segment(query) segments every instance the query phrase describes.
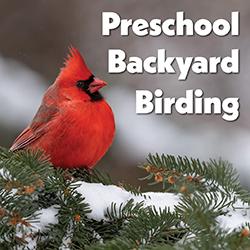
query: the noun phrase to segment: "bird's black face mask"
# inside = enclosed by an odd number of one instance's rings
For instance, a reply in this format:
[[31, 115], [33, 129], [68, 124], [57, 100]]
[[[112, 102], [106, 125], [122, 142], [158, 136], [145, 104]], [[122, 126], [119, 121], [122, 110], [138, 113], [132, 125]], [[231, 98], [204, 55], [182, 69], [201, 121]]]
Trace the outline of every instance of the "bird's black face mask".
[[91, 93], [90, 88], [91, 83], [93, 84], [95, 80], [94, 75], [92, 75], [86, 80], [81, 80], [77, 81], [76, 86], [82, 90], [90, 96], [92, 101], [98, 101], [103, 99], [103, 96], [99, 93], [101, 92], [97, 91]]

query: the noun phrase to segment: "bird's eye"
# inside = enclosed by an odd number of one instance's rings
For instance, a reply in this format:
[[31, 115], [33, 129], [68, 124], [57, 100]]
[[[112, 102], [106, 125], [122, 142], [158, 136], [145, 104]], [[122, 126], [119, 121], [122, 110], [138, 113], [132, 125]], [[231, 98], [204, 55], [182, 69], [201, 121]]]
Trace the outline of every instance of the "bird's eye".
[[84, 89], [85, 87], [85, 83], [82, 81], [77, 81], [76, 86], [81, 89]]
[[94, 75], [92, 75], [86, 80], [81, 80], [77, 81], [76, 85], [77, 87], [83, 89], [81, 90], [86, 90], [88, 89], [90, 84], [94, 81]]

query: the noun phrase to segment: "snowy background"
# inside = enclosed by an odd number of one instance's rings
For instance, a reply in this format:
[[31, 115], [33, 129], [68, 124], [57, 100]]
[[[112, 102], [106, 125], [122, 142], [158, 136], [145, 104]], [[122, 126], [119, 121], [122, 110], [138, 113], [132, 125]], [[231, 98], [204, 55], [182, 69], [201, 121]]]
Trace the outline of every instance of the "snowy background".
[[[138, 163], [143, 162], [148, 153], [152, 152], [198, 157], [204, 160], [221, 157], [233, 163], [239, 169], [242, 182], [247, 185], [250, 175], [250, 124], [249, 109], [250, 105], [249, 90], [249, 67], [250, 51], [249, 42], [250, 2], [246, 0], [198, 1], [199, 0], [153, 1], [146, 0], [110, 1], [72, 1], [60, 0], [50, 1], [41, 0], [35, 2], [31, 0], [23, 2], [16, 0], [0, 2], [0, 110], [0, 144], [6, 147], [10, 146], [16, 135], [29, 123], [37, 109], [44, 91], [56, 78], [67, 52], [67, 47], [71, 44], [77, 47], [83, 54], [90, 68], [95, 75], [107, 81], [110, 86], [102, 91], [114, 110], [117, 127], [117, 132], [115, 141], [111, 149], [102, 161], [97, 165], [109, 173], [116, 180], [122, 180], [134, 184], [142, 173], [135, 167]], [[214, 75], [197, 75], [190, 73], [187, 82], [179, 82], [176, 75], [131, 75], [127, 73], [112, 75], [107, 73], [107, 52], [109, 48], [120, 48], [126, 51], [128, 55], [136, 55], [143, 57], [156, 54], [158, 48], [164, 48], [172, 56], [225, 56], [230, 54], [231, 49], [239, 48], [241, 52], [241, 70], [239, 75], [226, 75], [222, 73]], [[110, 37], [101, 37], [101, 11], [114, 11], [118, 13], [124, 18], [144, 18], [148, 20], [155, 18], [174, 18], [176, 11], [185, 11], [186, 17], [195, 20], [201, 18], [206, 18], [212, 21], [219, 18], [229, 19], [231, 11], [240, 11], [241, 19], [241, 35], [237, 37], [217, 37], [212, 35], [206, 38], [196, 37], [167, 38], [163, 35], [159, 37], [137, 37], [133, 35], [126, 37], [121, 37], [118, 32], [113, 32]], [[135, 114], [135, 89], [148, 89], [153, 90], [161, 87], [167, 95], [179, 97], [184, 94], [186, 89], [202, 88], [207, 96], [218, 96], [222, 98], [230, 96], [240, 96], [241, 108], [241, 116], [236, 122], [226, 122], [219, 116], [182, 116], [175, 113], [171, 116], [149, 115], [144, 116]]]

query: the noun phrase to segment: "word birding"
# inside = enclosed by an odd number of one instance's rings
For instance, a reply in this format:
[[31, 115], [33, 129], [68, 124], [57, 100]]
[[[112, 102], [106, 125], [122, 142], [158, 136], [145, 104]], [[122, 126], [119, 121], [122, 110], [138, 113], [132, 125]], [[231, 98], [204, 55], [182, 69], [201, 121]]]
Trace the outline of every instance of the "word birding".
[[179, 114], [185, 115], [192, 114], [205, 114], [209, 115], [213, 114], [222, 115], [222, 119], [226, 121], [234, 121], [238, 119], [239, 115], [239, 109], [240, 105], [239, 98], [229, 97], [222, 100], [217, 97], [203, 97], [204, 92], [200, 89], [192, 90], [186, 90], [186, 96], [177, 98], [173, 97], [162, 97], [164, 93], [161, 89], [156, 89], [153, 94], [150, 90], [136, 90], [136, 114], [149, 114], [153, 112], [156, 114], [172, 114], [174, 108]]

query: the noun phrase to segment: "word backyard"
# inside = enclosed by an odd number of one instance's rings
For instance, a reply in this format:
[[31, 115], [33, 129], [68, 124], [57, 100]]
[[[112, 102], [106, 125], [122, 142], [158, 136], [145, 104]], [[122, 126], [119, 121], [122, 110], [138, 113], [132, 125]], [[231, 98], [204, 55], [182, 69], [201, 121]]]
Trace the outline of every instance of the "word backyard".
[[126, 54], [123, 50], [119, 49], [110, 49], [108, 55], [108, 73], [121, 73], [127, 70], [127, 72], [133, 74], [146, 72], [151, 74], [158, 73], [162, 73], [175, 74], [176, 71], [173, 65], [176, 62], [179, 74], [178, 80], [186, 80], [190, 70], [197, 74], [217, 73], [219, 66], [223, 72], [227, 74], [238, 73], [239, 71], [239, 49], [232, 49], [231, 55], [223, 58], [219, 57], [211, 57], [208, 59], [204, 57], [185, 57], [187, 58], [179, 57], [166, 57], [166, 49], [159, 49], [156, 56], [149, 56], [144, 60], [139, 57], [135, 56], [131, 56], [126, 61]]

